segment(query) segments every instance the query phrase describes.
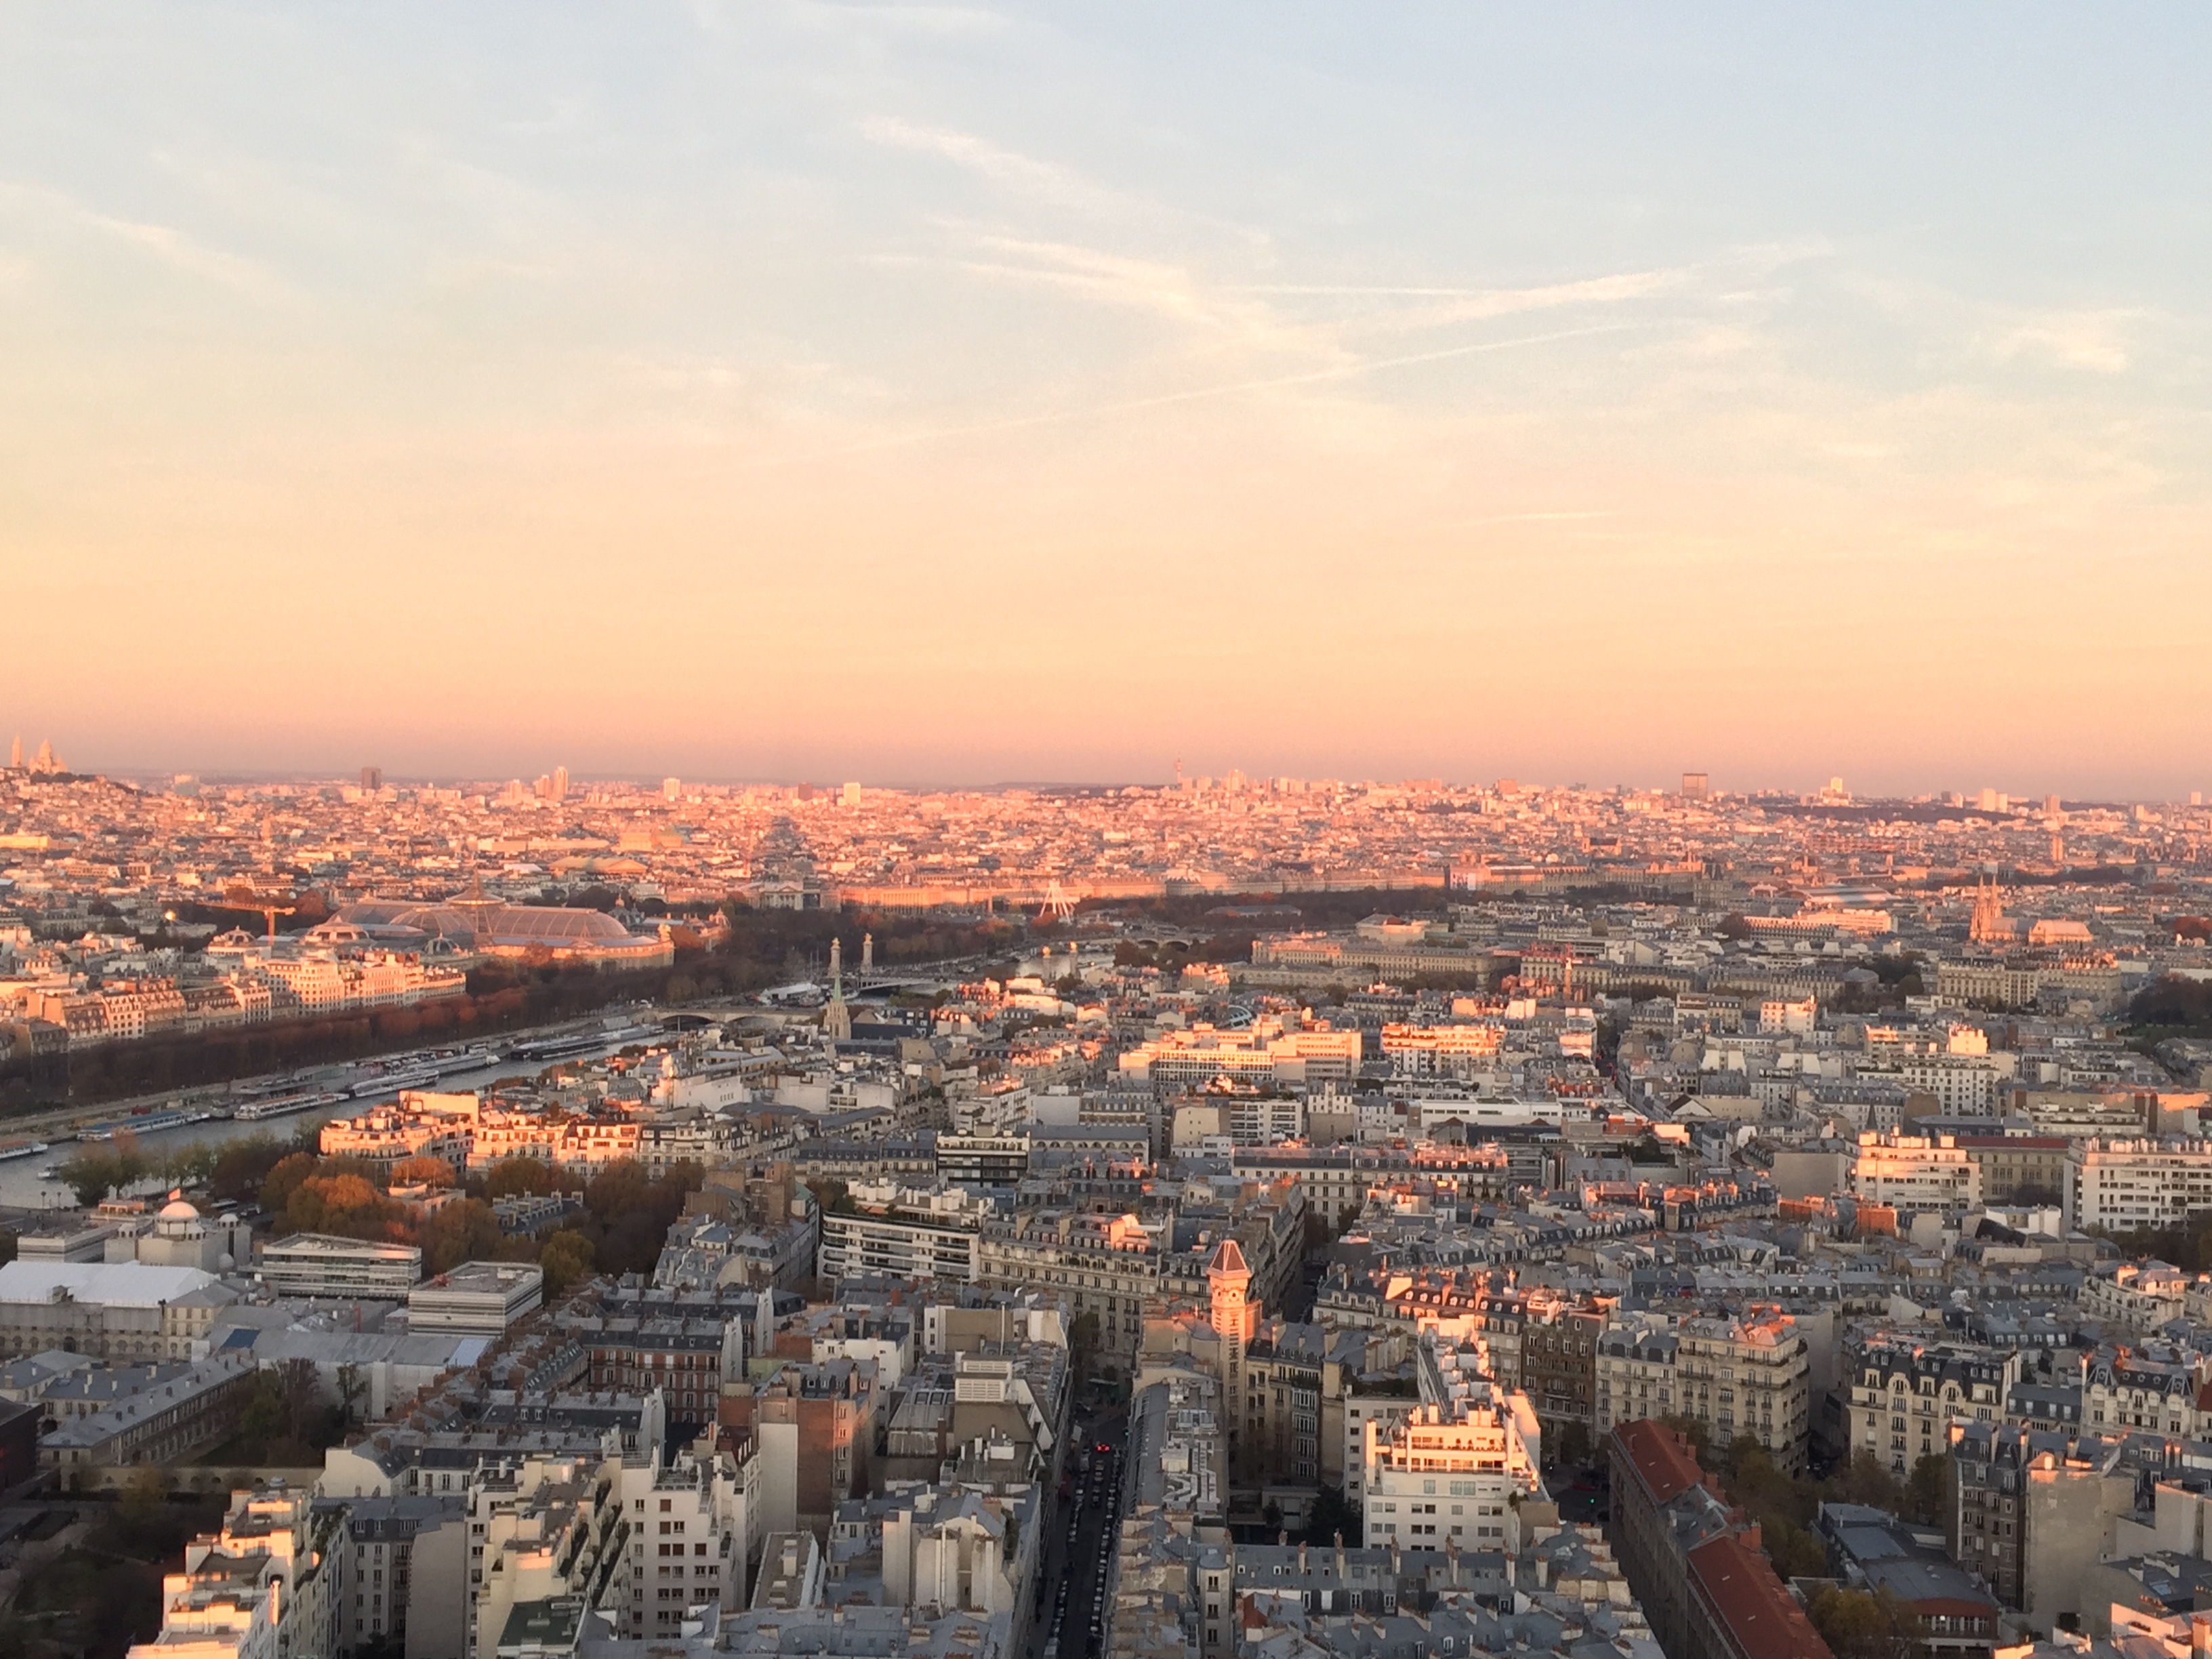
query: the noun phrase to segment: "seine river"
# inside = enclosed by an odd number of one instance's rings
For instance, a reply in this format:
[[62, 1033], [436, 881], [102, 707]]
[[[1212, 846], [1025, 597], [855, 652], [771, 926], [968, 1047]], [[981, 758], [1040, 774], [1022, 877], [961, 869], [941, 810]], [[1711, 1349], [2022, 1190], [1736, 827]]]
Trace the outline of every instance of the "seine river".
[[[161, 1154], [196, 1143], [216, 1145], [262, 1133], [286, 1140], [301, 1128], [366, 1109], [374, 1098], [347, 1101], [335, 1107], [259, 1121], [216, 1120], [142, 1134], [140, 1143], [149, 1154]], [[52, 1142], [47, 1152], [0, 1162], [0, 1206], [33, 1209], [74, 1206], [75, 1195], [58, 1182], [44, 1179], [40, 1171], [60, 1165], [89, 1146], [74, 1140]], [[554, 1065], [591, 1060], [616, 1053], [617, 1044], [554, 1060], [508, 1061], [482, 1070], [453, 1074], [442, 1085], [453, 1091], [479, 1089], [501, 1079], [533, 1077]], [[149, 1181], [133, 1191], [148, 1194], [161, 1189], [159, 1181]]]

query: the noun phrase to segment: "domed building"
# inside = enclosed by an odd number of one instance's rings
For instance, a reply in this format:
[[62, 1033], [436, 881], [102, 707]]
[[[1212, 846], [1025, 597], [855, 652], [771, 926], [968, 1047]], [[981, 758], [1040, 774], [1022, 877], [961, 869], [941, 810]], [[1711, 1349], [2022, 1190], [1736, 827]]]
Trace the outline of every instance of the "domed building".
[[191, 1267], [217, 1275], [233, 1271], [240, 1260], [251, 1260], [250, 1227], [226, 1215], [210, 1221], [178, 1192], [173, 1192], [168, 1200], [136, 1238], [136, 1260], [142, 1265]]

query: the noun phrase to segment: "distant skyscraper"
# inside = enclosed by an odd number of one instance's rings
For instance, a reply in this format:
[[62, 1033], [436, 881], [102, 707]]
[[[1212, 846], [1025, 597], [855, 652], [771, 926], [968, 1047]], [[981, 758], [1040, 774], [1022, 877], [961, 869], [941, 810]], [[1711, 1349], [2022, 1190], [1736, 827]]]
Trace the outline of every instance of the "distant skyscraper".
[[671, 802], [678, 801], [681, 794], [681, 786], [680, 780], [674, 776], [665, 777], [662, 785], [662, 792], [665, 800]]
[[1680, 793], [1686, 801], [1704, 802], [1710, 799], [1709, 775], [1702, 772], [1686, 772], [1682, 775]]
[[857, 781], [848, 781], [842, 787], [842, 804], [847, 807], [857, 807], [861, 802], [861, 785]]
[[569, 775], [564, 764], [555, 767], [551, 775], [552, 799], [557, 801], [565, 800], [569, 789]]
[[18, 735], [13, 739], [9, 763], [11, 769], [21, 770], [23, 764], [23, 752], [21, 738]]

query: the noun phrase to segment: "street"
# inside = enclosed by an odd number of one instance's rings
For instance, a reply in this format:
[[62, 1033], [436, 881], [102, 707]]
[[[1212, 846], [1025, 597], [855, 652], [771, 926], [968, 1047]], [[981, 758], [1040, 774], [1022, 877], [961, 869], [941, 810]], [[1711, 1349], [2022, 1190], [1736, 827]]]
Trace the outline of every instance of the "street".
[[[1059, 1659], [1081, 1659], [1103, 1650], [1103, 1643], [1091, 1640], [1091, 1619], [1114, 1543], [1107, 1529], [1109, 1513], [1119, 1514], [1121, 1485], [1126, 1475], [1119, 1453], [1127, 1431], [1122, 1411], [1118, 1409], [1092, 1420], [1079, 1417], [1070, 1429], [1071, 1443], [1066, 1462], [1069, 1492], [1052, 1510], [1027, 1655], [1041, 1659], [1058, 1626]], [[1115, 1450], [1103, 1455], [1095, 1449], [1103, 1443]], [[1081, 1468], [1087, 1452], [1090, 1471]]]

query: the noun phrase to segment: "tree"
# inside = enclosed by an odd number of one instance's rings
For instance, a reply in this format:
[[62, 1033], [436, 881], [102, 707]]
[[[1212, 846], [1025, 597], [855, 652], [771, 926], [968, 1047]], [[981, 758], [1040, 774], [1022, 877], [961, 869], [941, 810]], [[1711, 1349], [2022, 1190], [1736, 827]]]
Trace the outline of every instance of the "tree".
[[1341, 1486], [1324, 1483], [1319, 1489], [1314, 1503], [1309, 1507], [1304, 1540], [1310, 1545], [1329, 1546], [1340, 1537], [1358, 1540], [1361, 1535], [1361, 1516], [1359, 1510], [1349, 1503]]
[[1837, 1659], [1901, 1659], [1911, 1648], [1910, 1619], [1888, 1595], [1878, 1595], [1862, 1590], [1828, 1587], [1814, 1595], [1808, 1609], [1808, 1617]]
[[368, 1383], [361, 1366], [354, 1362], [340, 1363], [337, 1370], [337, 1386], [338, 1395], [338, 1412], [341, 1423], [351, 1421], [356, 1415], [356, 1406], [368, 1394]]
[[1579, 1468], [1589, 1465], [1594, 1454], [1589, 1429], [1578, 1419], [1570, 1419], [1559, 1432], [1554, 1443], [1553, 1459], [1556, 1467], [1570, 1469]]
[[428, 1155], [419, 1155], [399, 1161], [392, 1170], [391, 1183], [394, 1187], [420, 1185], [440, 1188], [450, 1188], [458, 1184], [453, 1169], [445, 1159]]
[[222, 1146], [206, 1176], [209, 1189], [216, 1199], [242, 1202], [258, 1194], [275, 1166], [287, 1155], [284, 1145], [268, 1133], [258, 1133]]
[[305, 1445], [312, 1445], [318, 1438], [325, 1413], [319, 1371], [313, 1361], [301, 1357], [283, 1361], [274, 1371], [283, 1404], [287, 1437]]
[[511, 1157], [494, 1164], [484, 1178], [484, 1197], [494, 1200], [512, 1196], [550, 1194], [563, 1190], [559, 1172], [545, 1160], [525, 1157]]
[[280, 1158], [270, 1169], [259, 1188], [258, 1203], [272, 1215], [280, 1215], [288, 1209], [291, 1197], [301, 1183], [317, 1172], [320, 1161], [314, 1154], [296, 1151]]
[[122, 1520], [134, 1531], [143, 1528], [159, 1516], [168, 1498], [167, 1473], [158, 1465], [144, 1464], [135, 1468], [124, 1488], [118, 1505]]
[[1876, 1455], [1863, 1449], [1854, 1457], [1841, 1478], [1843, 1495], [1846, 1501], [1893, 1512], [1902, 1512], [1905, 1502], [1904, 1490]]
[[492, 1206], [480, 1199], [468, 1199], [445, 1205], [420, 1221], [415, 1240], [422, 1250], [425, 1272], [434, 1274], [448, 1273], [466, 1261], [495, 1259], [501, 1243], [501, 1235]]
[[142, 1177], [147, 1171], [146, 1162], [132, 1144], [119, 1140], [106, 1148], [83, 1151], [60, 1167], [59, 1179], [70, 1188], [82, 1206], [90, 1207], [103, 1200], [111, 1192], [122, 1189]]
[[253, 1393], [242, 1414], [240, 1431], [256, 1463], [266, 1457], [269, 1445], [283, 1433], [288, 1421], [283, 1388], [273, 1371], [264, 1370], [257, 1374]]
[[1905, 1497], [1905, 1510], [1911, 1519], [1929, 1526], [1946, 1520], [1950, 1508], [1952, 1460], [1943, 1454], [1930, 1454], [1917, 1460], [1908, 1480]]
[[549, 1303], [591, 1273], [594, 1254], [591, 1242], [578, 1232], [565, 1229], [554, 1234], [545, 1243], [538, 1261], [544, 1276], [544, 1296]]

